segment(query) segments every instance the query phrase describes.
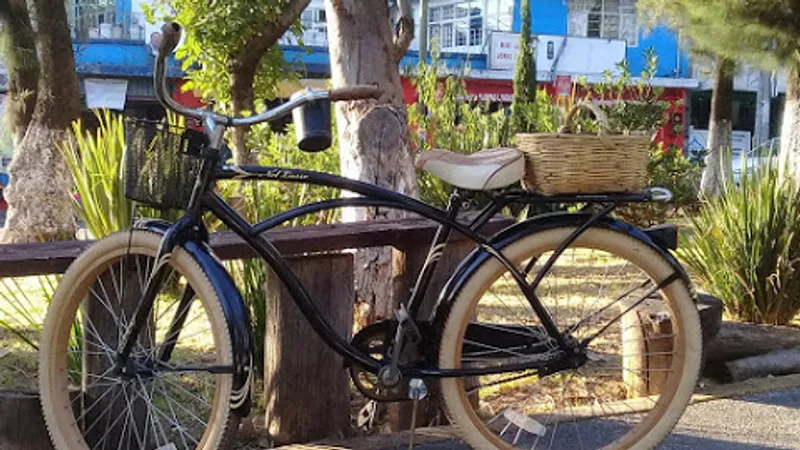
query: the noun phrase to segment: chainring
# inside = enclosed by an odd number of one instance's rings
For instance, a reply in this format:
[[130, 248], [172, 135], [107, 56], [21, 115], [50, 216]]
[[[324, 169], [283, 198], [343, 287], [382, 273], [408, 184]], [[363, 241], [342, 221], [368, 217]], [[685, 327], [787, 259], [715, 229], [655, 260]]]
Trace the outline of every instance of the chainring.
[[[382, 402], [388, 402], [408, 400], [408, 380], [403, 379], [396, 386], [385, 386], [379, 380], [378, 375], [374, 374], [357, 364], [351, 364], [348, 371], [354, 384], [362, 394], [371, 399]], [[397, 324], [396, 320], [391, 319], [374, 323], [364, 328], [355, 335], [351, 342], [352, 345], [379, 361], [390, 358], [392, 341], [394, 337]]]

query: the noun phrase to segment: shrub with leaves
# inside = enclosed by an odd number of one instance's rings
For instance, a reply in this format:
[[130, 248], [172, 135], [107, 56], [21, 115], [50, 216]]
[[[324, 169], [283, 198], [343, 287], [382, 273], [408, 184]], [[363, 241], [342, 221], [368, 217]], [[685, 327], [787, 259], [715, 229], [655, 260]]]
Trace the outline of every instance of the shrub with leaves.
[[62, 153], [74, 180], [76, 189], [75, 206], [79, 216], [93, 237], [102, 237], [127, 227], [131, 224], [132, 202], [125, 198], [123, 170], [123, 157], [125, 149], [125, 129], [122, 116], [107, 110], [94, 112], [100, 126], [92, 133], [84, 128], [83, 122], [79, 120], [73, 123], [72, 138], [66, 141]]
[[796, 182], [779, 176], [778, 164], [771, 158], [766, 158], [760, 167], [756, 167], [749, 173], [743, 168], [739, 186], [726, 185], [724, 195], [705, 201], [698, 215], [692, 219], [694, 231], [683, 239], [679, 248], [679, 255], [706, 291], [722, 300], [729, 315], [738, 320], [771, 324], [787, 324], [800, 312], [800, 238], [797, 233], [800, 228], [800, 191]]
[[624, 60], [617, 64], [617, 74], [607, 70], [603, 76], [603, 80], [592, 87], [594, 100], [603, 102], [602, 107], [609, 122], [609, 129], [615, 133], [627, 134], [639, 132], [644, 133], [654, 133], [656, 129], [663, 125], [665, 114], [671, 104], [661, 98], [665, 89], [651, 85], [657, 69], [658, 57], [652, 47], [644, 50], [646, 63], [645, 67], [639, 75], [638, 79], [633, 79], [628, 62]]
[[[511, 145], [511, 120], [508, 109], [501, 109], [494, 112], [490, 111], [487, 104], [468, 101], [468, 96], [464, 80], [461, 76], [449, 74], [440, 60], [438, 53], [433, 53], [431, 64], [423, 63], [417, 64], [415, 73], [411, 75], [411, 81], [419, 95], [418, 101], [408, 107], [410, 129], [412, 130], [412, 143], [417, 151], [425, 151], [431, 149], [442, 149], [468, 154], [483, 149]], [[452, 189], [443, 180], [421, 171], [418, 175], [422, 200], [441, 206], [445, 205]]]
[[690, 161], [683, 153], [681, 149], [674, 146], [665, 147], [660, 144], [656, 144], [651, 147], [647, 171], [647, 184], [651, 186], [662, 187], [672, 191], [673, 197], [669, 203], [655, 202], [628, 205], [617, 210], [616, 214], [625, 221], [641, 227], [647, 227], [663, 223], [680, 211], [687, 212], [692, 211], [698, 206], [698, 191], [702, 168], [700, 164]]

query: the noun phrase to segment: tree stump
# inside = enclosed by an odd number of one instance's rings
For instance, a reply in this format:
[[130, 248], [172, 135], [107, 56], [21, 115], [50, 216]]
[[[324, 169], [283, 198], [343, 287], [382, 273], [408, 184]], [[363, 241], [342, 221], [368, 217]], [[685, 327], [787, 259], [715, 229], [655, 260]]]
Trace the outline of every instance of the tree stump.
[[[349, 429], [350, 393], [349, 378], [342, 359], [318, 337], [274, 272], [268, 270], [267, 287], [265, 347], [264, 364], [266, 407], [265, 426], [277, 445], [281, 445], [315, 440], [342, 434]], [[352, 331], [354, 295], [353, 278], [354, 270], [352, 254], [326, 254], [290, 258], [289, 263], [326, 319], [340, 336], [349, 337]]]
[[669, 316], [663, 315], [652, 316], [642, 312], [631, 312], [624, 317], [622, 322], [624, 331], [622, 336], [623, 344], [623, 379], [628, 387], [628, 397], [633, 398], [659, 394], [668, 376], [672, 360], [673, 344], [672, 324]]
[[[660, 300], [647, 300], [638, 308], [628, 313], [621, 319], [622, 333], [623, 380], [628, 386], [628, 396], [632, 398], [659, 394], [670, 373], [672, 359], [674, 334], [670, 316], [659, 311]], [[722, 310], [720, 301], [706, 294], [700, 294], [697, 306], [701, 322], [704, 360], [707, 346], [716, 336], [720, 329]]]
[[38, 393], [34, 391], [0, 391], [0, 450], [49, 450], [53, 449], [43, 418]]

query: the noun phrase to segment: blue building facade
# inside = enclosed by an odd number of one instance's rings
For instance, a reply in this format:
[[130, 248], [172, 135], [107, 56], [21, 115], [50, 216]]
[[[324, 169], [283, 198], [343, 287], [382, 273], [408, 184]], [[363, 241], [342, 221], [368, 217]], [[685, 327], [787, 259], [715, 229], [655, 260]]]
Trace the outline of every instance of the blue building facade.
[[[553, 83], [558, 76], [585, 77], [591, 82], [624, 58], [635, 76], [646, 67], [645, 49], [652, 48], [658, 58], [655, 84], [670, 88], [691, 89], [698, 85], [692, 77], [687, 54], [681, 48], [678, 33], [665, 27], [646, 29], [637, 23], [635, 0], [532, 0], [532, 32], [537, 38], [537, 76], [542, 83]], [[153, 67], [153, 47], [158, 27], [145, 23], [142, 5], [138, 0], [73, 0], [70, 11], [77, 67], [81, 78], [97, 78], [127, 81], [126, 106], [147, 106], [155, 103], [150, 78]], [[439, 47], [443, 62], [455, 71], [468, 67], [470, 77], [476, 80], [491, 80], [493, 86], [507, 85], [496, 99], [506, 100], [513, 73], [514, 50], [512, 45], [521, 26], [520, 0], [429, 0], [429, 22], [426, 27], [417, 26], [417, 36], [420, 29], [427, 29], [430, 43]], [[306, 78], [325, 79], [330, 74], [323, 0], [313, 0], [301, 19], [306, 31], [306, 48], [301, 48], [288, 35], [281, 41], [287, 61], [302, 63]], [[416, 37], [401, 65], [412, 66], [419, 60]], [[182, 73], [174, 60], [170, 66], [170, 75], [179, 79]], [[418, 13], [418, 4], [412, 0], [412, 8]]]

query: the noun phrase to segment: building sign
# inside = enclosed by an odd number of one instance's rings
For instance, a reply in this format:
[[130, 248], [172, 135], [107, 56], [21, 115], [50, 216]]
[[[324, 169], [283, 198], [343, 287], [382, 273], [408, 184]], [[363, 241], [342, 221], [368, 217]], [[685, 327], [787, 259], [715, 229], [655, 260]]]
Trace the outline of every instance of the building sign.
[[557, 75], [555, 81], [555, 86], [556, 92], [558, 97], [569, 97], [571, 93], [572, 89], [572, 81], [571, 76], [567, 75]]
[[128, 85], [128, 80], [124, 79], [92, 78], [86, 78], [84, 81], [87, 107], [91, 109], [100, 108], [106, 108], [116, 110], [124, 110]]
[[[748, 131], [732, 131], [732, 153], [734, 157], [743, 154], [748, 154], [751, 150], [751, 133]], [[696, 152], [700, 150], [706, 149], [708, 137], [708, 130], [702, 129], [691, 128], [687, 148], [688, 152]]]
[[489, 55], [489, 68], [495, 70], [510, 70], [514, 68], [519, 48], [519, 33], [497, 32], [492, 32], [490, 36]]

